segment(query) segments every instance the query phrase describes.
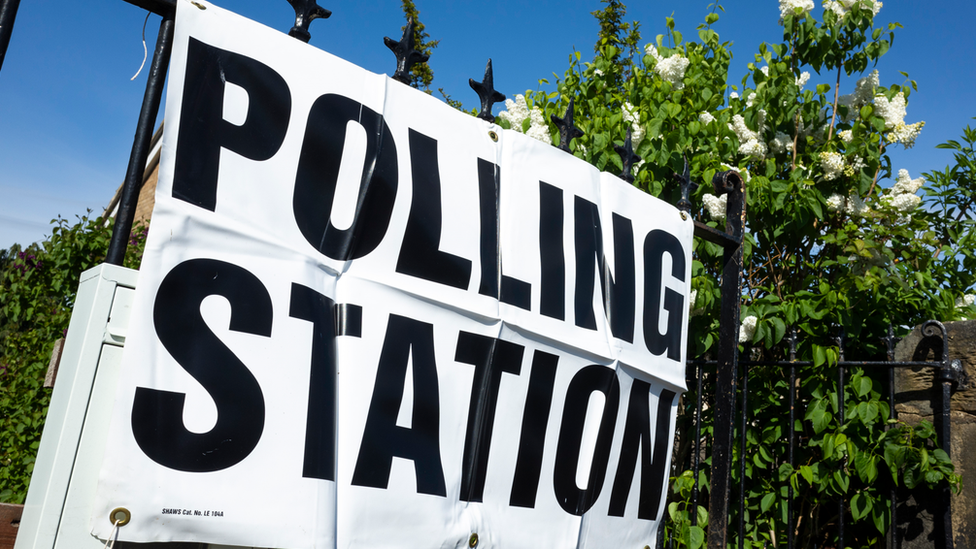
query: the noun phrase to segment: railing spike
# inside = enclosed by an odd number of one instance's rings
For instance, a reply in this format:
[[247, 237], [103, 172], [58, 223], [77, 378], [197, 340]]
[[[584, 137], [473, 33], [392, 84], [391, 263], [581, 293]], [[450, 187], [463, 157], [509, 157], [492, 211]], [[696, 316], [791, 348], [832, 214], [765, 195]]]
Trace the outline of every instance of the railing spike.
[[690, 167], [686, 155], [683, 155], [684, 165], [683, 174], [674, 173], [672, 176], [680, 182], [680, 187], [681, 197], [677, 204], [678, 210], [686, 214], [690, 214], [692, 205], [689, 198], [691, 191], [695, 190], [699, 187], [698, 183], [692, 181], [690, 175]]
[[492, 104], [505, 101], [505, 95], [495, 90], [493, 86], [493, 72], [491, 59], [489, 57], [486, 67], [483, 79], [480, 83], [472, 79], [469, 79], [469, 86], [478, 94], [481, 105], [481, 109], [477, 117], [490, 123], [494, 123], [495, 117], [491, 114]]
[[632, 172], [633, 166], [642, 160], [633, 150], [632, 139], [632, 130], [628, 127], [624, 144], [623, 146], [617, 145], [613, 146], [615, 150], [621, 158], [622, 162], [622, 172], [620, 177], [629, 183], [633, 183], [634, 179]]
[[403, 34], [399, 42], [388, 37], [384, 37], [384, 43], [395, 55], [397, 59], [397, 68], [392, 78], [402, 83], [409, 85], [411, 81], [410, 72], [413, 66], [417, 63], [424, 63], [428, 61], [429, 56], [415, 49], [414, 34], [415, 23], [412, 18], [409, 18], [403, 32]]
[[328, 19], [332, 14], [332, 12], [319, 6], [315, 0], [287, 0], [295, 10], [295, 24], [287, 34], [303, 42], [308, 43], [310, 38], [309, 26], [312, 21], [316, 19]]
[[560, 142], [557, 148], [569, 153], [569, 146], [572, 140], [583, 136], [584, 134], [581, 130], [574, 125], [573, 116], [574, 118], [574, 98], [571, 98], [564, 118], [560, 118], [554, 115], [550, 116], [551, 120], [558, 128], [560, 135]]

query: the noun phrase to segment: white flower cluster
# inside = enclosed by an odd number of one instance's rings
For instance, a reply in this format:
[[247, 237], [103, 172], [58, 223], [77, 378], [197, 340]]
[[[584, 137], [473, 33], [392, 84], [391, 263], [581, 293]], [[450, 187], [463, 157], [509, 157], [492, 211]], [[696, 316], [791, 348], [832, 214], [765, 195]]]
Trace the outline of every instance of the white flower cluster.
[[739, 94], [736, 92], [734, 91], [730, 93], [729, 98], [730, 100], [739, 98]]
[[631, 124], [631, 137], [633, 150], [636, 150], [645, 137], [645, 130], [640, 124], [640, 118], [638, 109], [629, 102], [625, 102], [622, 108], [623, 112], [623, 119], [627, 122]]
[[844, 122], [848, 122], [856, 118], [861, 107], [871, 103], [874, 99], [875, 94], [873, 90], [880, 85], [880, 79], [878, 71], [874, 70], [871, 74], [858, 80], [855, 85], [855, 90], [853, 94], [847, 94], [843, 95], [838, 98], [838, 103], [848, 107], [848, 113], [843, 119]]
[[956, 309], [961, 309], [972, 306], [976, 301], [976, 294], [968, 294], [956, 299], [955, 304]]
[[697, 290], [692, 290], [692, 291], [689, 297], [689, 309], [690, 317], [698, 316], [704, 313], [704, 308], [697, 308], [695, 307], [697, 299]]
[[898, 175], [896, 182], [891, 189], [891, 194], [915, 194], [924, 184], [925, 180], [921, 177], [915, 179], [911, 179], [909, 173], [906, 169], [900, 169]]
[[766, 144], [761, 141], [761, 132], [764, 126], [766, 113], [764, 110], [760, 110], [757, 122], [760, 131], [753, 131], [748, 128], [742, 115], [734, 115], [732, 124], [727, 125], [736, 135], [740, 143], [738, 152], [745, 155], [760, 158], [766, 155], [768, 149]]
[[845, 130], [838, 132], [838, 136], [843, 143], [847, 144], [851, 143], [853, 139], [853, 134], [851, 130]]
[[779, 0], [780, 18], [781, 20], [788, 15], [802, 15], [811, 11], [814, 7], [813, 0]]
[[754, 104], [758, 94], [754, 92], [752, 92], [747, 94], [746, 97], [746, 107], [749, 108], [753, 107]]
[[914, 194], [899, 194], [888, 197], [886, 201], [892, 207], [901, 212], [907, 212], [916, 208], [921, 201], [920, 197]]
[[903, 92], [899, 92], [894, 98], [889, 101], [885, 95], [879, 95], [874, 99], [875, 107], [875, 112], [885, 120], [885, 127], [889, 130], [893, 129], [900, 123], [904, 124], [904, 119], [906, 115], [906, 109], [907, 103], [905, 98]]
[[829, 127], [829, 119], [825, 111], [818, 111], [815, 119], [806, 121], [800, 116], [797, 130], [800, 141], [804, 141], [806, 137], [812, 137], [819, 142], [823, 142]]
[[793, 140], [788, 135], [783, 132], [777, 132], [776, 136], [769, 144], [769, 149], [775, 154], [779, 154], [785, 152], [789, 152], [793, 150]]
[[842, 154], [835, 152], [820, 152], [820, 160], [821, 166], [824, 172], [824, 179], [828, 181], [836, 179], [842, 174], [845, 166], [844, 158]]
[[699, 114], [699, 120], [702, 124], [706, 125], [714, 121], [715, 121], [715, 117], [707, 111], [703, 111], [703, 112]]
[[853, 177], [862, 169], [867, 165], [859, 155], [854, 155], [849, 162], [841, 153], [833, 152], [823, 152], [819, 155], [821, 167], [824, 172], [824, 180], [830, 181], [838, 178], [842, 174], [848, 177]]
[[890, 190], [890, 194], [882, 199], [886, 204], [900, 212], [908, 212], [913, 210], [921, 203], [921, 198], [915, 194], [924, 184], [924, 178], [911, 179], [907, 170], [901, 169], [895, 184]]
[[757, 324], [758, 320], [756, 316], [750, 315], [743, 320], [739, 331], [739, 343], [747, 343], [751, 342], [755, 334]]
[[882, 2], [875, 0], [828, 0], [823, 3], [824, 9], [834, 12], [838, 18], [842, 18], [857, 4], [863, 9], [868, 9], [872, 11], [872, 15], [875, 17], [883, 6]]
[[803, 71], [800, 76], [796, 77], [796, 82], [795, 80], [797, 86], [802, 89], [806, 84], [809, 80], [811, 76], [808, 71]]
[[870, 213], [870, 209], [856, 193], [852, 192], [848, 197], [836, 193], [827, 198], [826, 202], [829, 210], [835, 212], [843, 211], [848, 214], [854, 216], [864, 216]]
[[703, 203], [711, 218], [715, 220], [719, 220], [724, 219], [726, 215], [728, 194], [717, 196], [709, 194], [705, 194], [702, 198]]
[[852, 192], [848, 197], [845, 206], [845, 212], [851, 215], [866, 216], [870, 211], [870, 209], [856, 193]]
[[509, 121], [513, 129], [517, 131], [521, 131], [522, 123], [525, 119], [529, 117], [529, 110], [524, 95], [516, 95], [515, 101], [508, 99], [505, 100], [505, 105], [507, 110], [499, 113], [498, 118]]
[[829, 210], [835, 212], [840, 211], [845, 208], [846, 204], [846, 200], [844, 196], [837, 193], [835, 193], [826, 199], [826, 203]]
[[519, 94], [514, 101], [510, 99], [506, 99], [505, 104], [507, 110], [499, 113], [498, 118], [509, 121], [512, 129], [519, 132], [523, 132], [523, 122], [528, 118], [530, 121], [530, 128], [524, 133], [528, 136], [543, 142], [551, 144], [551, 138], [548, 125], [545, 120], [543, 112], [537, 107], [533, 107], [530, 112], [524, 95]]
[[893, 143], [901, 143], [907, 149], [912, 147], [921, 130], [926, 125], [924, 121], [912, 124], [905, 124], [904, 119], [906, 115], [907, 102], [903, 92], [899, 92], [896, 96], [889, 101], [885, 95], [878, 95], [875, 99], [875, 111], [885, 119], [885, 128], [891, 130], [887, 136], [889, 141]]
[[899, 123], [895, 127], [888, 135], [888, 139], [893, 143], [901, 143], [907, 149], [912, 148], [921, 130], [924, 126], [926, 122], [922, 121], [921, 122], [910, 124]]
[[688, 59], [676, 53], [669, 57], [665, 58], [659, 54], [657, 50], [654, 46], [649, 44], [645, 48], [645, 52], [656, 60], [654, 70], [662, 79], [672, 84], [675, 89], [681, 89], [685, 86], [682, 81], [686, 70], [690, 62]]

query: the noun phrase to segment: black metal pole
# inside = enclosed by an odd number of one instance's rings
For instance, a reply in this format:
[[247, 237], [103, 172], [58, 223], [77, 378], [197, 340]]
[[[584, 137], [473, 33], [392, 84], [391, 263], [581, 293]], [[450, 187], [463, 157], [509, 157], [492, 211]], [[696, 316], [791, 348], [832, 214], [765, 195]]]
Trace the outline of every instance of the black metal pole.
[[703, 378], [703, 365], [696, 365], [696, 393], [695, 422], [693, 445], [693, 468], [692, 511], [690, 515], [691, 525], [698, 526], [698, 507], [700, 495], [699, 483], [702, 428], [702, 418], [703, 402], [702, 398]]
[[[740, 469], [739, 474], [739, 502], [737, 536], [738, 541], [737, 545], [739, 549], [743, 549], [744, 545], [744, 536], [746, 493], [746, 455], [748, 420], [748, 365], [742, 364], [741, 407], [741, 418], [739, 438], [740, 448], [739, 465]], [[750, 354], [750, 346], [745, 348], [747, 358]]]
[[[942, 374], [939, 381], [941, 388], [941, 419], [939, 427], [939, 441], [942, 449], [951, 459], [951, 390], [953, 378], [949, 365], [948, 357], [944, 355]], [[941, 522], [943, 549], [953, 549], [954, 545], [952, 521], [952, 514], [951, 491], [947, 483], [941, 487], [942, 518]]]
[[[789, 410], [788, 449], [788, 458], [791, 469], [795, 468], [795, 436], [797, 380], [796, 358], [797, 344], [796, 327], [791, 327], [788, 338], [789, 344], [790, 379], [789, 384], [789, 396], [788, 400]], [[794, 549], [795, 536], [794, 517], [794, 492], [792, 484], [788, 479], [787, 524], [787, 549]]]
[[[957, 381], [961, 363], [951, 360], [949, 356], [948, 334], [945, 326], [940, 322], [933, 320], [929, 320], [922, 325], [922, 335], [928, 337], [941, 337], [941, 365], [934, 379], [936, 393], [941, 395], [940, 410], [937, 414], [933, 413], [941, 449], [951, 458], [951, 395], [953, 383]], [[941, 520], [936, 520], [934, 524], [936, 539], [942, 543], [936, 546], [942, 549], [954, 549], [952, 520], [951, 490], [947, 484], [941, 487]]]
[[107, 264], [122, 265], [134, 218], [135, 211], [147, 161], [155, 122], [158, 112], [172, 49], [175, 13], [171, 11], [162, 17], [153, 58], [149, 71], [144, 99], [138, 121], [131, 153], [116, 217], [112, 237], [106, 259]]
[[743, 255], [741, 242], [746, 210], [742, 179], [734, 172], [717, 173], [712, 184], [728, 193], [727, 204], [726, 233], [739, 241], [736, 245], [725, 247], [721, 294], [720, 327], [717, 368], [711, 477], [710, 483], [708, 549], [726, 549], [728, 520], [728, 511], [735, 398], [738, 369], [738, 345], [742, 259]]
[[12, 32], [20, 2], [20, 0], [0, 0], [0, 69], [2, 69], [3, 62], [7, 51]]
[[[890, 506], [891, 518], [889, 528], [890, 539], [888, 547], [891, 549], [900, 549], [901, 544], [898, 535], [897, 527], [898, 523], [897, 518], [897, 489], [893, 482], [890, 491], [890, 497], [891, 501]], [[888, 372], [889, 406], [890, 412], [889, 419], [897, 419], [895, 384], [895, 374], [894, 367], [889, 367]], [[886, 357], [889, 362], [894, 362], [895, 343], [896, 341], [894, 334], [893, 325], [889, 323], [886, 337], [883, 339], [886, 345]], [[890, 424], [884, 429], [888, 430], [892, 427]]]

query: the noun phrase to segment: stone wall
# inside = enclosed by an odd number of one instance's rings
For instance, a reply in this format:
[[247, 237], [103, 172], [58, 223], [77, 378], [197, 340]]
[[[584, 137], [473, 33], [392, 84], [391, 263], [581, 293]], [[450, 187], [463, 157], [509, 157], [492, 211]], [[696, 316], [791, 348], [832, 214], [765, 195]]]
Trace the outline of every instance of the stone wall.
[[[976, 381], [976, 321], [945, 323], [949, 341], [949, 359], [960, 359], [963, 368], [951, 400], [951, 456], [956, 470], [962, 477], [962, 493], [953, 495], [953, 537], [957, 548], [976, 547], [976, 462], [973, 458], [976, 454], [976, 388], [970, 380]], [[912, 425], [924, 419], [933, 422], [933, 410], [941, 410], [941, 389], [937, 392], [934, 384], [938, 374], [932, 367], [897, 368], [895, 372], [896, 404], [899, 419]], [[932, 515], [938, 512], [940, 494], [917, 492], [905, 495], [898, 508], [898, 526], [903, 539], [903, 549], [933, 548]], [[923, 337], [920, 328], [917, 328], [896, 346], [895, 361], [939, 360], [942, 350], [941, 341]]]

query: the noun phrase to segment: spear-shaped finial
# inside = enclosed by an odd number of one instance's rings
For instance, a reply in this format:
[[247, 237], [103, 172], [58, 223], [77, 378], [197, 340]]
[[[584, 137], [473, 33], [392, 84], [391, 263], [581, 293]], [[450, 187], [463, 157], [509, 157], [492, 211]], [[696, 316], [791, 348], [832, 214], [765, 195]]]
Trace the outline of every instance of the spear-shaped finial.
[[571, 98], [564, 119], [551, 114], [551, 120], [558, 128], [560, 135], [560, 141], [558, 148], [569, 153], [569, 145], [572, 139], [581, 137], [584, 135], [582, 131], [574, 125], [573, 119], [574, 113], [574, 98]]
[[481, 109], [477, 117], [490, 123], [494, 121], [495, 117], [491, 114], [492, 105], [505, 100], [505, 96], [501, 93], [495, 90], [493, 86], [493, 72], [491, 59], [489, 57], [483, 79], [480, 83], [469, 78], [469, 86], [478, 94], [481, 104]]
[[680, 182], [681, 197], [676, 205], [680, 212], [690, 213], [692, 205], [689, 199], [690, 192], [698, 188], [699, 185], [691, 180], [690, 175], [690, 168], [686, 155], [683, 155], [684, 163], [684, 167], [683, 174], [674, 173], [674, 178]]
[[617, 145], [613, 146], [615, 150], [621, 158], [622, 162], [622, 172], [620, 177], [629, 183], [633, 183], [634, 179], [632, 172], [633, 166], [642, 159], [633, 151], [632, 138], [632, 129], [628, 128], [626, 134], [625, 142], [623, 146]]
[[287, 0], [295, 10], [295, 24], [287, 34], [306, 43], [310, 40], [310, 33], [308, 29], [311, 22], [316, 19], [326, 19], [331, 16], [332, 12], [319, 6], [315, 0]]
[[429, 56], [422, 53], [414, 48], [415, 44], [414, 39], [414, 31], [415, 25], [413, 19], [409, 18], [399, 43], [388, 37], [384, 37], [384, 43], [395, 55], [397, 59], [397, 68], [392, 78], [405, 84], [409, 85], [411, 80], [410, 71], [414, 64], [427, 62]]

